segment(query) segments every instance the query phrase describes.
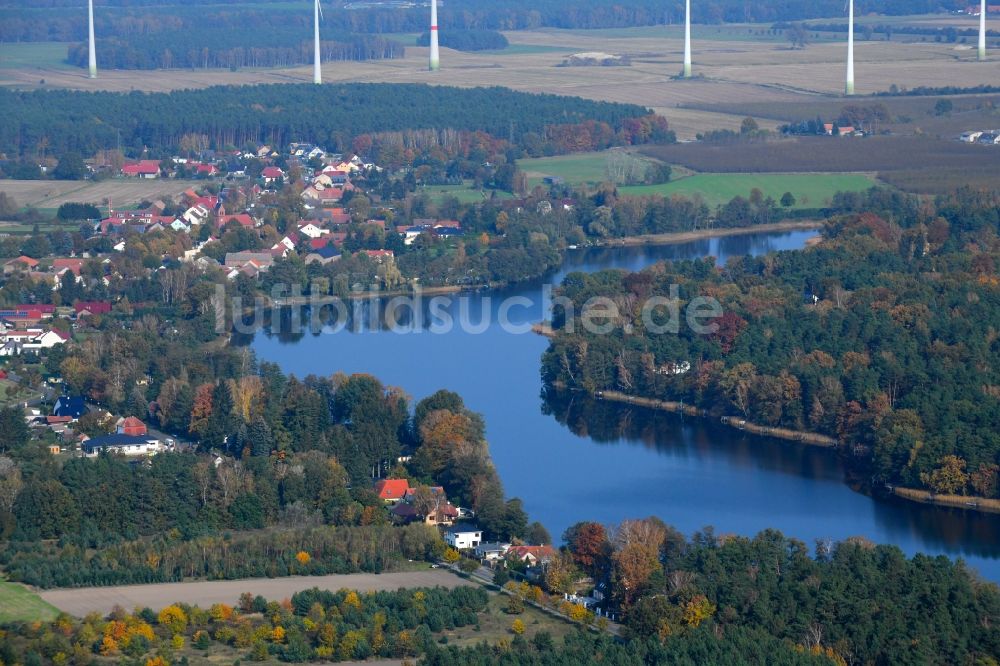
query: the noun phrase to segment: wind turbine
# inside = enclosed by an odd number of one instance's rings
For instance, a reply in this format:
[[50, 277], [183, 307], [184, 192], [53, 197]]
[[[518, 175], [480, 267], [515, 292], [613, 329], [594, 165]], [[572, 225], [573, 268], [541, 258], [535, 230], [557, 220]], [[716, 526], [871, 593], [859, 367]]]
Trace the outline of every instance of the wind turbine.
[[321, 62], [320, 39], [320, 20], [322, 16], [322, 12], [320, 0], [314, 0], [314, 57], [313, 80], [314, 84], [322, 84]]
[[849, 12], [848, 41], [848, 54], [845, 93], [847, 95], [853, 95], [855, 91], [854, 68], [854, 0], [848, 0]]
[[95, 42], [94, 19], [93, 0], [88, 0], [88, 16], [89, 50], [89, 78], [93, 79], [97, 79], [96, 47]]
[[691, 41], [691, 5], [690, 0], [686, 0], [685, 25], [685, 40], [684, 51], [683, 78], [691, 78], [692, 74]]
[[429, 70], [436, 71], [440, 69], [439, 54], [438, 27], [437, 12], [437, 0], [431, 0], [431, 14], [430, 37]]
[[978, 44], [978, 58], [981, 62], [986, 60], [986, 21], [987, 7], [986, 0], [981, 0], [979, 37]]

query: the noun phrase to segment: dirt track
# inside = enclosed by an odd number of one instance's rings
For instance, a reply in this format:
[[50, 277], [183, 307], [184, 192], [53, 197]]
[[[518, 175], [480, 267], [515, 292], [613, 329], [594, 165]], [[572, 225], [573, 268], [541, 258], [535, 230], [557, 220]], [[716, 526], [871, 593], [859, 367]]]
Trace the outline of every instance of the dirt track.
[[217, 603], [235, 604], [243, 592], [261, 595], [270, 600], [280, 600], [290, 597], [295, 592], [314, 587], [333, 590], [345, 588], [363, 591], [382, 591], [406, 588], [443, 586], [449, 588], [472, 584], [446, 571], [429, 570], [380, 574], [360, 574], [317, 576], [301, 576], [267, 579], [247, 579], [228, 581], [212, 581], [48, 590], [39, 594], [45, 601], [72, 615], [83, 616], [90, 612], [108, 613], [117, 605], [129, 610], [138, 607], [162, 608], [176, 601], [204, 607]]

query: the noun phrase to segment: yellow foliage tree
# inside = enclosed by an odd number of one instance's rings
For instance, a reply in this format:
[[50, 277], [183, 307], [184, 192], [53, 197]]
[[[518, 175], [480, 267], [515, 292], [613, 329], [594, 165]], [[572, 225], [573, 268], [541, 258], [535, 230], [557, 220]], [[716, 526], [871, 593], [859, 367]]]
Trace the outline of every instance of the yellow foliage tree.
[[523, 621], [519, 619], [515, 619], [511, 626], [511, 630], [514, 634], [518, 635], [522, 635], [525, 631], [525, 625]]
[[343, 605], [347, 607], [352, 607], [359, 610], [361, 609], [361, 603], [360, 599], [358, 595], [355, 591], [349, 591], [344, 598]]
[[160, 656], [156, 656], [146, 659], [145, 666], [170, 666], [168, 662], [164, 658]]
[[301, 565], [306, 565], [311, 561], [311, 557], [309, 553], [304, 551], [299, 551], [295, 557], [296, 561]]
[[157, 616], [157, 620], [160, 625], [168, 627], [174, 634], [180, 634], [186, 628], [188, 620], [187, 615], [178, 605], [171, 605], [162, 609]]
[[688, 626], [693, 628], [697, 627], [705, 620], [711, 617], [716, 612], [716, 606], [709, 601], [704, 595], [698, 595], [686, 603], [684, 607], [683, 618], [685, 622]]
[[216, 621], [227, 621], [231, 620], [234, 614], [234, 610], [232, 607], [225, 604], [218, 603], [211, 606], [209, 612], [212, 619]]
[[111, 636], [105, 635], [101, 643], [99, 650], [100, 654], [104, 656], [109, 656], [118, 652], [118, 643]]
[[444, 553], [443, 558], [447, 563], [452, 564], [457, 563], [460, 559], [460, 553], [456, 549], [452, 548], [447, 548]]
[[273, 628], [270, 638], [272, 642], [277, 643], [283, 643], [285, 639], [286, 633], [283, 627], [279, 625]]

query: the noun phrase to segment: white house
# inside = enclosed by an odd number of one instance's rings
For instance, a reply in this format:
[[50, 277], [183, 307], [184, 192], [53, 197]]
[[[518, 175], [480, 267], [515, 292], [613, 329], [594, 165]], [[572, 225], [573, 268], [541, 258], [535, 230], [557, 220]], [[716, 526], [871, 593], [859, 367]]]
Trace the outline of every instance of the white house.
[[186, 233], [190, 231], [189, 225], [184, 222], [181, 218], [176, 218], [169, 226], [175, 231], [181, 231]]
[[114, 455], [119, 455], [131, 457], [140, 456], [152, 456], [166, 449], [157, 438], [146, 436], [134, 436], [122, 434], [113, 434], [87, 439], [82, 445], [85, 457], [97, 457], [102, 451]]
[[489, 562], [502, 560], [512, 544], [499, 542], [484, 542], [475, 547], [475, 553], [477, 558]]
[[297, 232], [312, 239], [315, 239], [330, 233], [330, 231], [317, 226], [311, 222], [299, 226]]
[[446, 533], [444, 537], [447, 544], [454, 548], [459, 550], [472, 549], [480, 545], [482, 538], [482, 531], [471, 527], [454, 527]]

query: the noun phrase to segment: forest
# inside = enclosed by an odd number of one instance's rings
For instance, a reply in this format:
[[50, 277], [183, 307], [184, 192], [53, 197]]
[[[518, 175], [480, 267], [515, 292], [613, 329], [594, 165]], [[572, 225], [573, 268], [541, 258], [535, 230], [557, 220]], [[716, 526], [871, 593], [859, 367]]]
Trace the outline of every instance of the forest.
[[[350, 151], [357, 136], [396, 133], [395, 147], [401, 152], [409, 148], [401, 134], [418, 130], [454, 131], [453, 141], [481, 135], [503, 138], [518, 146], [534, 144], [549, 154], [671, 140], [666, 122], [643, 107], [543, 94], [520, 93], [501, 88], [457, 88], [411, 84], [355, 84], [322, 85], [288, 84], [247, 87], [218, 87], [162, 93], [129, 93], [58, 91], [0, 91], [0, 112], [6, 120], [0, 127], [0, 149], [12, 155], [36, 154], [41, 141], [54, 155], [73, 151], [87, 155], [118, 146], [137, 155], [146, 149], [163, 155], [179, 146], [185, 135], [205, 136], [213, 149], [259, 142], [279, 146], [295, 141], [310, 141], [331, 151]], [[443, 134], [434, 143], [443, 143]]]
[[[444, 3], [438, 15], [443, 39], [449, 30], [514, 30], [546, 28], [583, 29], [619, 28], [683, 23], [684, 3], [678, 0], [663, 3], [650, 0], [629, 0], [611, 5], [601, 0], [542, 1], [529, 3], [524, 0], [469, 0], [457, 8]], [[292, 47], [307, 36], [311, 13], [308, 3], [290, 7], [288, 3], [259, 1], [251, 4], [214, 2], [210, 9], [193, 0], [173, 0], [165, 5], [161, 2], [95, 1], [95, 27], [97, 35], [150, 35], [196, 27], [199, 34], [207, 34], [200, 26], [212, 24], [225, 39], [245, 28], [291, 26], [300, 35], [282, 46]], [[53, 8], [80, 7], [74, 0], [44, 0], [27, 9], [13, 1], [0, 4], [0, 42], [41, 41], [76, 42], [86, 40], [86, 12], [53, 12]], [[766, 24], [822, 18], [843, 18], [845, 9], [841, 0], [769, 0], [749, 4], [740, 0], [716, 0], [692, 4], [692, 20], [696, 23], [715, 24], [752, 22]], [[387, 5], [367, 5], [326, 13], [324, 27], [335, 32], [358, 34], [417, 33], [426, 30], [428, 17], [427, 7], [395, 7]], [[856, 11], [860, 14], [908, 15], [963, 10], [968, 3], [961, 0], [891, 0], [884, 2], [857, 0]], [[147, 52], [150, 60], [155, 49], [142, 46]], [[199, 46], [211, 48], [211, 39]]]
[[[59, 652], [82, 664], [98, 656], [161, 657], [168, 664], [190, 646], [207, 655], [227, 646], [248, 661], [276, 660], [294, 662], [420, 656], [429, 664], [592, 664], [594, 654], [602, 654], [601, 663], [852, 665], [873, 664], [992, 664], [1000, 654], [1000, 634], [993, 629], [1000, 618], [1000, 590], [945, 557], [905, 556], [895, 547], [874, 545], [862, 539], [817, 543], [813, 553], [801, 542], [769, 529], [751, 538], [719, 535], [709, 527], [688, 538], [656, 518], [625, 521], [611, 529], [588, 521], [571, 526], [564, 536], [565, 544], [546, 569], [542, 588], [508, 583], [504, 604], [510, 630], [461, 648], [438, 636], [462, 627], [478, 629], [493, 595], [477, 586], [366, 593], [309, 589], [277, 604], [246, 591], [235, 606], [216, 604], [207, 610], [176, 603], [161, 609], [116, 610], [103, 618], [94, 613], [80, 620], [61, 615], [53, 622], [16, 624], [0, 635], [0, 659], [33, 652], [55, 664]], [[619, 637], [606, 634], [607, 623], [562, 600], [559, 611], [579, 627], [554, 640], [547, 625], [526, 621], [524, 599], [545, 605], [560, 601], [567, 584], [582, 575], [610, 581], [609, 590], [626, 615]], [[291, 560], [303, 571], [324, 554], [305, 542]]]
[[[610, 389], [699, 406], [716, 416], [730, 415], [767, 426], [813, 431], [840, 439], [842, 455], [869, 472], [873, 483], [925, 488], [934, 493], [997, 498], [1000, 455], [1000, 417], [995, 332], [1000, 326], [1000, 279], [997, 275], [997, 195], [964, 189], [923, 206], [914, 198], [876, 188], [865, 194], [838, 195], [821, 244], [804, 251], [733, 260], [718, 270], [711, 259], [663, 265], [635, 274], [611, 271], [593, 275], [568, 275], [561, 290], [572, 304], [553, 313], [558, 333], [543, 358], [542, 374], [547, 383], [595, 391]], [[670, 312], [654, 307], [642, 312], [650, 296], [677, 298], [682, 306], [698, 296], [715, 298], [721, 307], [705, 332], [681, 325], [676, 332], [660, 334]], [[607, 336], [587, 332], [578, 322], [585, 303], [595, 296], [609, 297], [615, 304], [598, 320], [612, 330]], [[684, 362], [690, 363], [690, 371], [675, 371]]]
[[[453, 29], [441, 33], [439, 37], [439, 43], [441, 47], [464, 51], [498, 50], [505, 49], [509, 44], [507, 38], [502, 34], [494, 30], [460, 29]], [[428, 32], [423, 32], [417, 39], [416, 45], [423, 47], [430, 46], [430, 36]]]

